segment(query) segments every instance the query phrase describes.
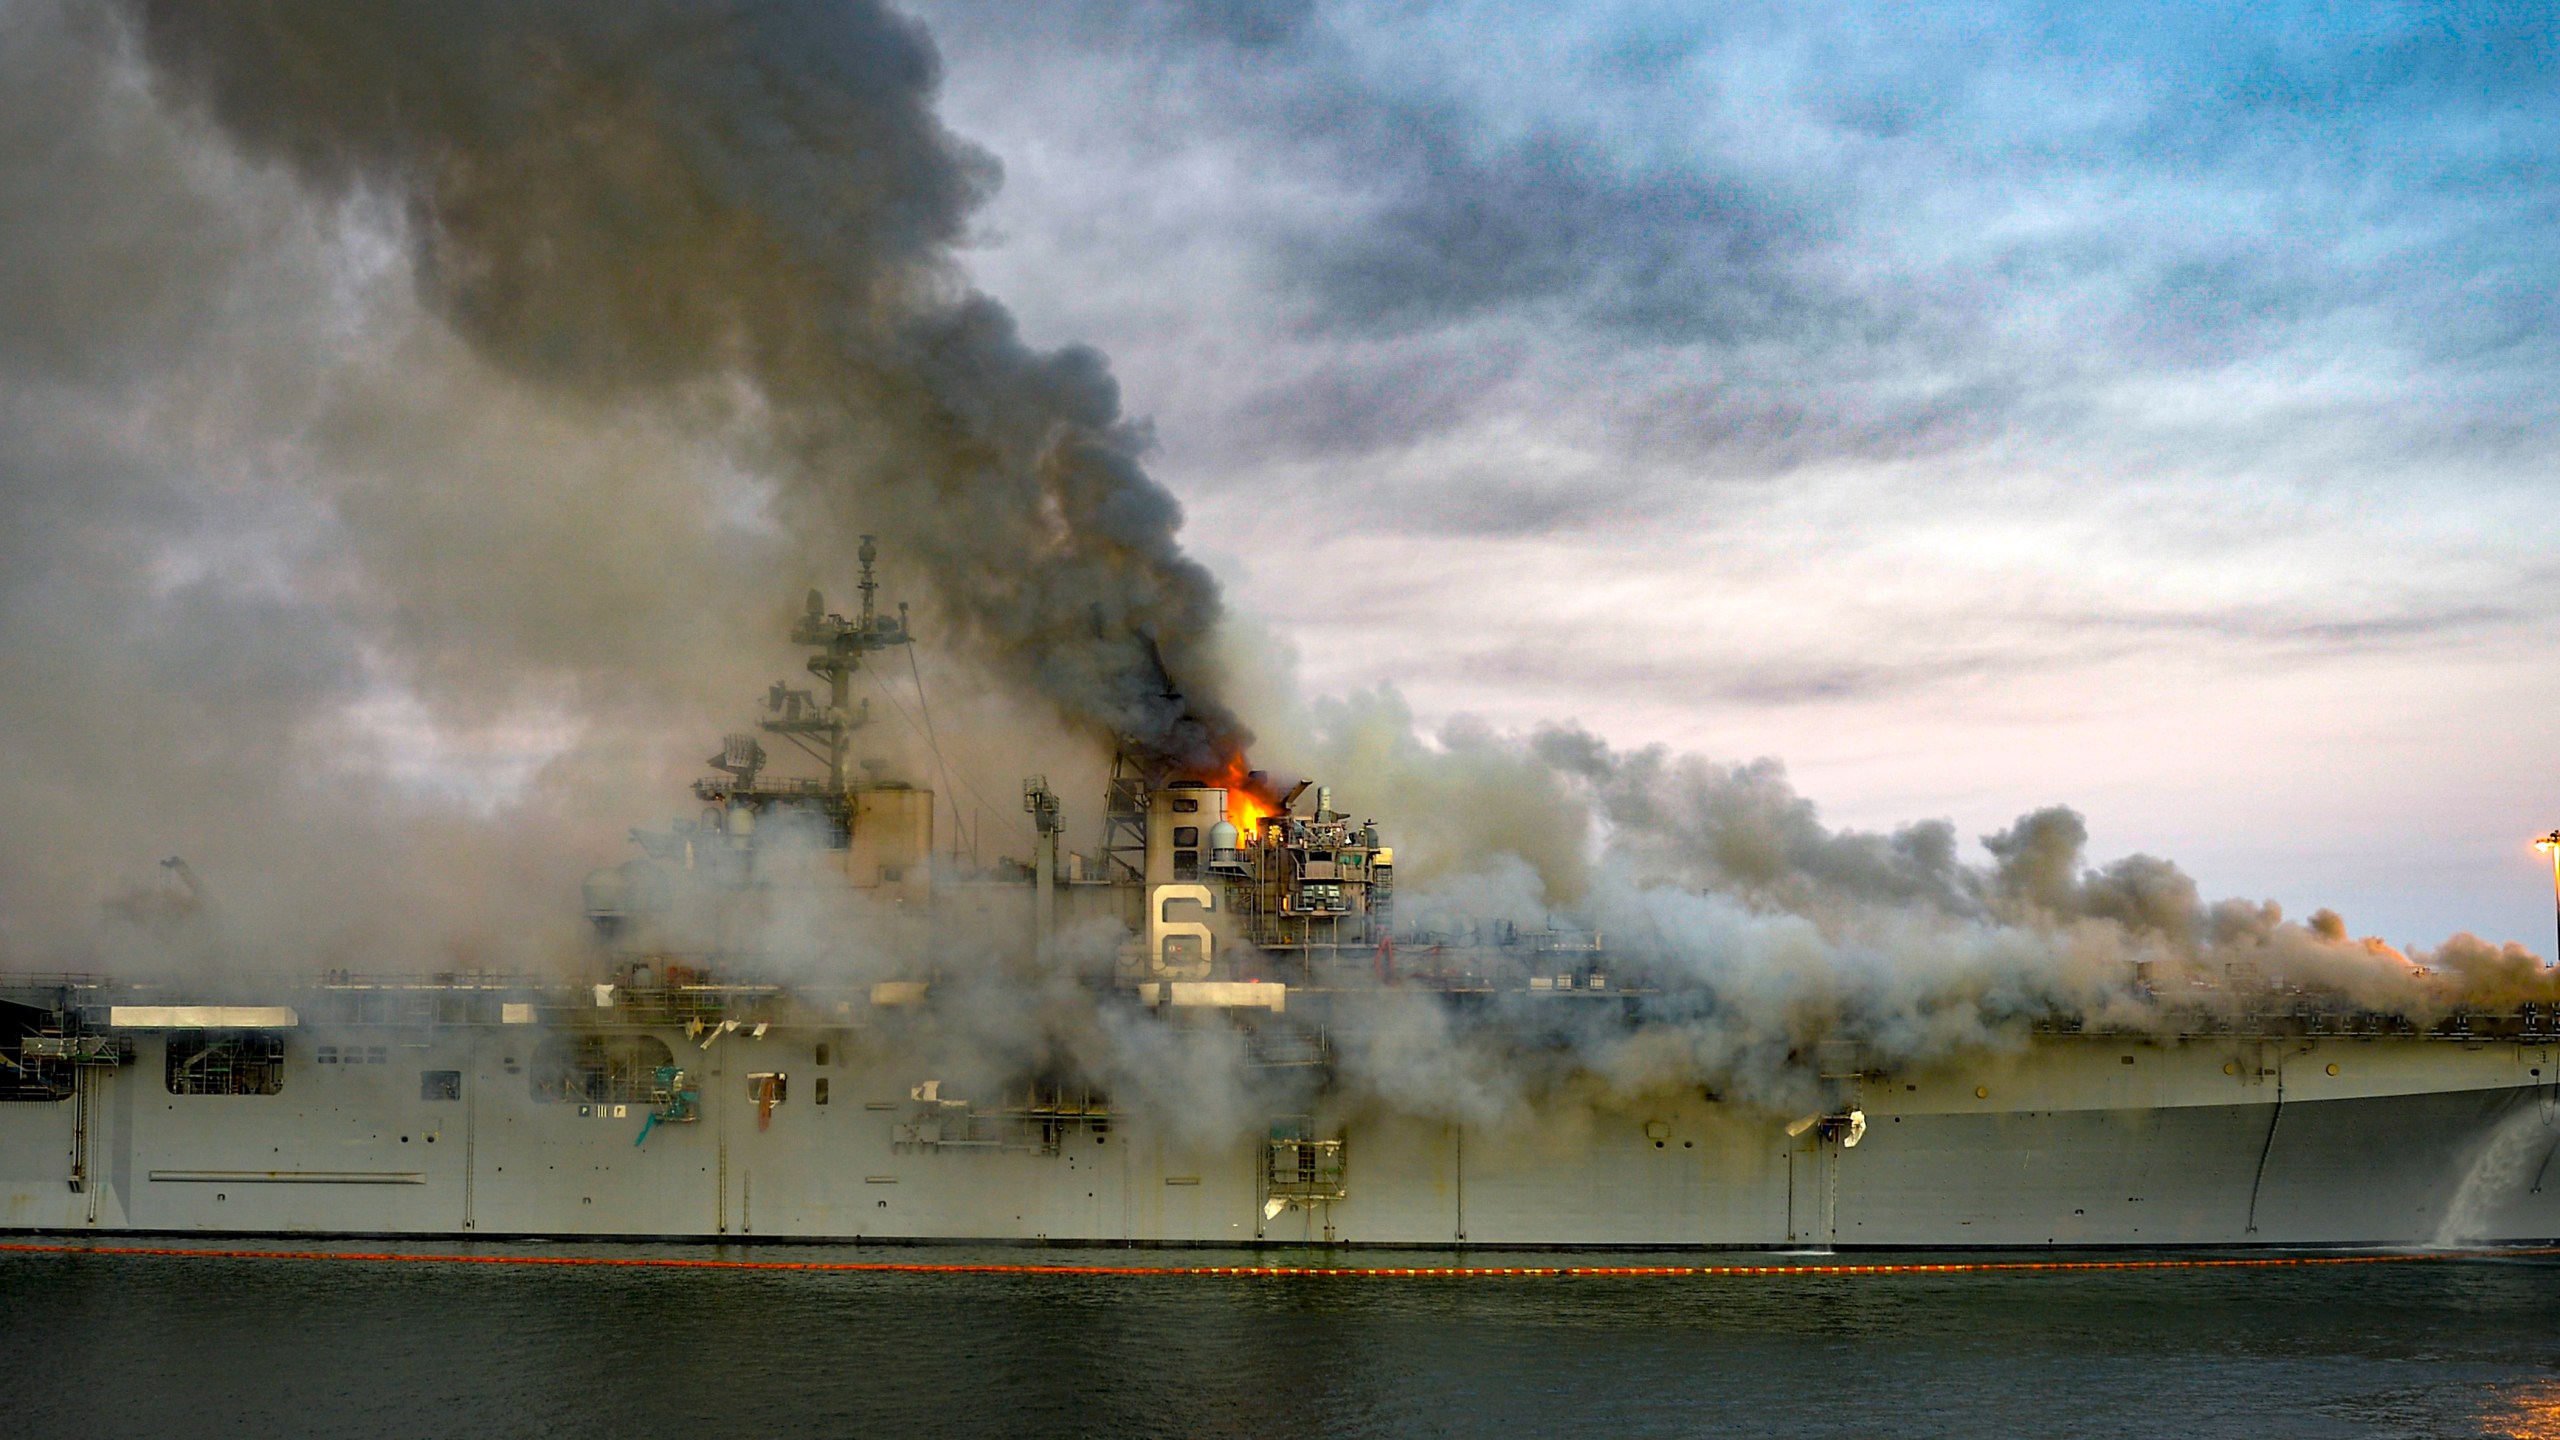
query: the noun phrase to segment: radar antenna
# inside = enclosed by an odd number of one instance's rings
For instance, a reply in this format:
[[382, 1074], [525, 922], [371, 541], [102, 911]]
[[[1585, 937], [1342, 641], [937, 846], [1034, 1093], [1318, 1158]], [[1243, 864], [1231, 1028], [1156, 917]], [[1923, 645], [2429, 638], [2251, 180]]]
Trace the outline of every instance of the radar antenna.
[[851, 789], [851, 735], [868, 720], [867, 700], [858, 710], [849, 703], [849, 681], [864, 655], [914, 643], [905, 603], [900, 603], [895, 619], [878, 614], [874, 600], [879, 586], [873, 574], [878, 549], [875, 536], [863, 535], [859, 551], [861, 604], [858, 616], [851, 619], [827, 612], [822, 592], [812, 589], [791, 634], [792, 642], [818, 649], [807, 661], [807, 671], [829, 682], [829, 702], [820, 710], [809, 693], [776, 685], [768, 698], [769, 716], [760, 723], [767, 732], [814, 738], [824, 746], [830, 789], [839, 797]]

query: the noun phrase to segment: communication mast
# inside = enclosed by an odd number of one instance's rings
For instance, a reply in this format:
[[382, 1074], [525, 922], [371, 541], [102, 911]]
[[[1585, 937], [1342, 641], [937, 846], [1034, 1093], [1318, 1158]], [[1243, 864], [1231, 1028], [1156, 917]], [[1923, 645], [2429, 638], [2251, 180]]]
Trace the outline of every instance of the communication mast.
[[790, 633], [794, 643], [818, 648], [805, 665], [809, 672], [829, 682], [829, 703], [820, 711], [806, 692], [787, 690], [777, 682], [768, 698], [769, 715], [760, 726], [770, 733], [812, 737], [822, 744], [830, 789], [839, 796], [851, 790], [851, 736], [868, 720], [867, 702], [858, 711], [849, 705], [849, 684], [862, 656], [913, 643], [904, 602], [893, 620], [876, 612], [874, 566], [878, 554], [875, 536], [863, 535], [859, 551], [861, 604], [858, 616], [850, 619], [826, 611], [821, 591], [808, 591], [806, 608]]
[[869, 722], [868, 702], [851, 703], [849, 682], [865, 656], [914, 642], [904, 603], [893, 618], [880, 613], [876, 605], [876, 538], [865, 534], [859, 548], [861, 607], [852, 619], [827, 611], [822, 592], [812, 589], [791, 631], [792, 642], [816, 648], [805, 664], [808, 671], [828, 682], [827, 699], [822, 703], [810, 690], [792, 688], [777, 680], [770, 688], [759, 729], [785, 738], [825, 765], [824, 780], [764, 777], [762, 772], [769, 756], [752, 734], [730, 734], [709, 764], [719, 773], [696, 783], [696, 793], [705, 801], [760, 810], [773, 803], [823, 808], [843, 835], [851, 832], [856, 788], [852, 755], [853, 734]]

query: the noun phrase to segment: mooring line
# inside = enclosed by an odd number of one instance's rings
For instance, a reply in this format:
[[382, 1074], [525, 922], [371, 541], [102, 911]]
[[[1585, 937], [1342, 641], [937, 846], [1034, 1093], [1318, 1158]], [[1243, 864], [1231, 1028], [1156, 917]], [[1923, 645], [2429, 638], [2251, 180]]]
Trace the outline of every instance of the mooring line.
[[1117, 1277], [1395, 1278], [1765, 1278], [2183, 1270], [2229, 1268], [2290, 1268], [2560, 1256], [2560, 1246], [2374, 1253], [2236, 1257], [2183, 1257], [2106, 1260], [2010, 1260], [1793, 1264], [1498, 1266], [1140, 1265], [1011, 1264], [986, 1262], [798, 1261], [663, 1257], [557, 1256], [333, 1251], [20, 1243], [0, 1243], [0, 1253], [199, 1259], [747, 1271], [946, 1275], [1023, 1275]]

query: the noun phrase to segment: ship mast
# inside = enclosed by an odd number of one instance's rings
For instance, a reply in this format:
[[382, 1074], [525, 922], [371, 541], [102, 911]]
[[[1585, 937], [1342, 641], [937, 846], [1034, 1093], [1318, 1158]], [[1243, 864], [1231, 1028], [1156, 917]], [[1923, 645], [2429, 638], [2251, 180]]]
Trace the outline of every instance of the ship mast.
[[849, 704], [849, 682], [863, 655], [913, 643], [903, 602], [894, 620], [877, 612], [874, 566], [878, 553], [875, 536], [863, 535], [859, 551], [861, 604], [858, 616], [852, 619], [826, 612], [821, 592], [810, 590], [806, 608], [790, 634], [794, 643], [818, 648], [806, 663], [809, 672], [829, 682], [829, 704], [818, 713], [784, 703], [780, 685], [772, 709], [778, 712], [760, 723], [767, 732], [814, 738], [824, 746], [830, 792], [840, 797], [850, 791], [852, 733], [864, 723]]

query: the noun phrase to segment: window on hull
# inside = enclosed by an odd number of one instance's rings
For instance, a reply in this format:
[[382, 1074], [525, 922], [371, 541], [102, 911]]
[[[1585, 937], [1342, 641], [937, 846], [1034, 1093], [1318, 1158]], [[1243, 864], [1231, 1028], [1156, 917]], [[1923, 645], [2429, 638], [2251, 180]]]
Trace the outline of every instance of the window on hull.
[[165, 1073], [167, 1091], [175, 1095], [272, 1095], [280, 1093], [283, 1081], [284, 1037], [268, 1032], [224, 1032], [182, 1030], [168, 1034]]

